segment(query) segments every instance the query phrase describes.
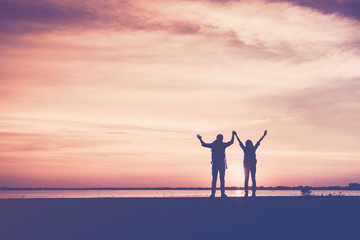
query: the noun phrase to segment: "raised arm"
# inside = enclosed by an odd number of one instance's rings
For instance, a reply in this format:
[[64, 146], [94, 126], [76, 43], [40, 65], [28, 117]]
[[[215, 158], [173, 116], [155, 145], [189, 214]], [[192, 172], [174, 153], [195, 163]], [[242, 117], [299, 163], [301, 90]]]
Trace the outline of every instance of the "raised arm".
[[235, 131], [232, 132], [232, 137], [230, 141], [225, 143], [226, 144], [226, 148], [227, 147], [233, 144], [234, 140]]
[[243, 144], [239, 138], [236, 132], [235, 131], [235, 135], [238, 141], [241, 148], [244, 149], [245, 146]]
[[263, 135], [256, 144], [255, 147], [257, 147], [261, 144], [260, 143], [264, 138], [267, 134], [267, 130], [265, 130]]
[[211, 144], [207, 143], [205, 143], [202, 139], [202, 138], [198, 133], [197, 137], [200, 141], [202, 146], [205, 147], [211, 148]]

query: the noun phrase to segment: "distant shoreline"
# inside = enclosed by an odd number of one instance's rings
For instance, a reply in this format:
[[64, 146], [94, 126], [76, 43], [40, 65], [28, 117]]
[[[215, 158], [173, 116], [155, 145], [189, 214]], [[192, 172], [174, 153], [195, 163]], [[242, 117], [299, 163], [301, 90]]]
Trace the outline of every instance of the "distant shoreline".
[[[212, 188], [198, 187], [135, 187], [137, 188], [131, 187], [122, 187], [120, 188], [116, 187], [96, 188], [98, 187], [88, 188], [53, 188], [49, 187], [27, 188], [15, 188], [1, 187], [0, 191], [17, 190], [209, 190]], [[300, 190], [305, 187], [311, 190], [360, 190], [360, 184], [349, 184], [349, 186], [342, 187], [340, 186], [325, 186], [321, 187], [301, 186], [292, 187], [284, 186], [268, 187], [260, 186], [256, 188], [259, 190]], [[226, 187], [225, 190], [244, 190], [244, 187]]]

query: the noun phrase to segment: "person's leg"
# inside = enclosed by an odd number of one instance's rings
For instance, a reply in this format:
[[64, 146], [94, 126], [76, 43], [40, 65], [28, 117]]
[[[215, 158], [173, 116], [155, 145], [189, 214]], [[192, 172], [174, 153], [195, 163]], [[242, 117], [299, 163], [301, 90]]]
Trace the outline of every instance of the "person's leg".
[[245, 189], [245, 197], [249, 196], [248, 195], [248, 188], [249, 172], [249, 168], [245, 166], [244, 167], [245, 181], [244, 185]]
[[223, 166], [220, 166], [219, 170], [220, 174], [220, 179], [221, 191], [221, 195], [222, 197], [226, 197], [225, 190], [225, 165], [221, 165]]
[[211, 196], [215, 197], [213, 196], [215, 196], [216, 188], [216, 184], [217, 180], [218, 170], [217, 166], [213, 165], [212, 166], [212, 192]]
[[255, 196], [256, 194], [256, 166], [255, 166], [251, 168], [251, 172], [252, 184], [252, 196]]

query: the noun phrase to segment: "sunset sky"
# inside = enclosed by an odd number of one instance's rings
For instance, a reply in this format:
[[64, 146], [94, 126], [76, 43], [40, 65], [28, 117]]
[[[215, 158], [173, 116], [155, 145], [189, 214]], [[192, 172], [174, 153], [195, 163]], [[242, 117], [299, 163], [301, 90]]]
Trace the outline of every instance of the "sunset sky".
[[[19, 187], [210, 187], [211, 175], [211, 151], [201, 146], [195, 134], [202, 134], [204, 142], [212, 142], [218, 133], [222, 133], [226, 141], [230, 140], [232, 130], [236, 130], [241, 140], [258, 140], [267, 128], [268, 134], [257, 151], [258, 162], [257, 185], [271, 186], [282, 185], [290, 186], [305, 185], [319, 186], [336, 185], [344, 186], [351, 182], [360, 182], [360, 0], [244, 0], [240, 1], [212, 0], [136, 0], [132, 1], [98, 0], [0, 0], [0, 186]], [[226, 173], [226, 186], [243, 186], [242, 151], [237, 142], [227, 150], [228, 169]]]

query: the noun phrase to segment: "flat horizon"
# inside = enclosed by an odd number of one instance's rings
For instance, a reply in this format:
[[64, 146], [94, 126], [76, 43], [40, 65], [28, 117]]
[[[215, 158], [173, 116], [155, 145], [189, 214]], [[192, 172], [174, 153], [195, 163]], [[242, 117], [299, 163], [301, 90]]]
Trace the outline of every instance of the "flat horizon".
[[[202, 147], [196, 136], [200, 134], [206, 143], [212, 143], [218, 134], [222, 134], [225, 141], [230, 141], [234, 129], [242, 140], [257, 142], [266, 129], [268, 133], [257, 150], [257, 180], [259, 185], [318, 186], [345, 185], [351, 182], [360, 182], [360, 134], [360, 70], [360, 2], [356, 0], [329, 1], [281, 0], [252, 0], [234, 1], [206, 0], [102, 1], [97, 0], [79, 1], [44, 0], [40, 1], [16, 0], [0, 0], [0, 186], [18, 187], [22, 186], [35, 187], [45, 184], [50, 187], [108, 186], [115, 185], [123, 187], [152, 186], [209, 186], [211, 181], [211, 150]], [[226, 186], [241, 186], [244, 180], [243, 151], [236, 140], [226, 151], [227, 166]]]
[[[44, 190], [50, 189], [54, 190], [57, 189], [61, 190], [62, 189], [67, 190], [76, 189], [74, 190], [81, 189], [87, 190], [96, 189], [120, 189], [118, 190], [125, 189], [132, 189], [136, 190], [137, 189], [141, 190], [148, 189], [172, 189], [174, 190], [179, 189], [177, 190], [186, 189], [201, 189], [208, 190], [212, 188], [210, 187], [156, 187], [7, 187], [5, 186], [0, 188], [0, 190], [23, 189], [23, 190], [27, 189]], [[336, 185], [330, 186], [305, 186], [301, 185], [295, 186], [258, 186], [256, 187], [260, 190], [264, 188], [279, 188], [277, 189], [272, 189], [275, 190], [283, 190], [280, 188], [300, 189], [298, 188], [304, 187], [308, 187], [316, 189], [321, 188], [348, 188], [351, 190], [360, 190], [360, 183], [349, 183], [349, 185], [345, 186]], [[244, 187], [228, 186], [226, 186], [225, 189], [244, 189]], [[354, 184], [357, 186], [350, 186], [350, 184]], [[221, 189], [218, 186], [217, 189]]]

